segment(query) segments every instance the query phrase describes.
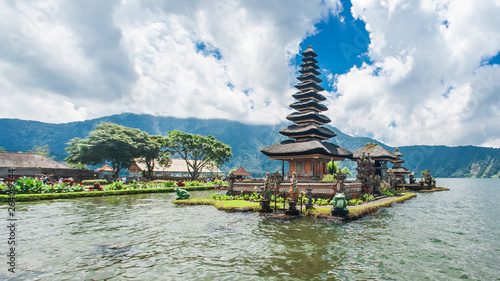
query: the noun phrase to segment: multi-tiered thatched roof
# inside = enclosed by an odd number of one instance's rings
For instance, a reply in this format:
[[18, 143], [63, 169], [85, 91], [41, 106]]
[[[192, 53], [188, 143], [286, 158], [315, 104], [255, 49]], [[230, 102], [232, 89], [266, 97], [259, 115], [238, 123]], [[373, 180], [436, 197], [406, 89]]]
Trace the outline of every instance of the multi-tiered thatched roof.
[[285, 118], [295, 123], [279, 131], [281, 134], [290, 138], [288, 140], [266, 147], [260, 151], [273, 159], [287, 159], [293, 156], [305, 156], [326, 157], [341, 160], [352, 157], [352, 153], [346, 149], [327, 141], [331, 138], [337, 136], [334, 132], [323, 126], [332, 121], [321, 112], [328, 111], [328, 108], [320, 102], [327, 100], [320, 92], [324, 90], [319, 84], [323, 81], [317, 77], [319, 75], [316, 57], [318, 56], [310, 46], [303, 53], [300, 75], [297, 79], [301, 82], [295, 86], [299, 91], [292, 96], [297, 100], [289, 106], [297, 111], [290, 114]]

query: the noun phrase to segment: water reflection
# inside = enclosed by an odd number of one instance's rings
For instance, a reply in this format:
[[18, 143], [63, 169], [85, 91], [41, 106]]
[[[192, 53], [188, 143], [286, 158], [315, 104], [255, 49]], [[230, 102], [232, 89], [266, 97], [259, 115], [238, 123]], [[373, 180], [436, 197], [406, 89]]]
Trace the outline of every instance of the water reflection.
[[[416, 198], [383, 210], [376, 214], [354, 222], [342, 223], [304, 218], [289, 220], [268, 219], [252, 213], [229, 213], [218, 211], [211, 206], [173, 206], [174, 194], [150, 194], [114, 197], [87, 198], [25, 203], [18, 203], [19, 232], [18, 237], [20, 244], [18, 251], [19, 271], [28, 279], [65, 280], [120, 280], [126, 278], [169, 280], [333, 280], [419, 280], [427, 278], [433, 280], [465, 279], [490, 280], [497, 278], [500, 251], [499, 236], [500, 223], [498, 213], [500, 206], [496, 199], [500, 193], [500, 180], [483, 181], [458, 179], [438, 184], [450, 187], [452, 191], [430, 194], [421, 194]], [[192, 192], [197, 197], [209, 196], [212, 192]], [[7, 237], [6, 229], [1, 229], [0, 236]], [[3, 204], [0, 211], [4, 215], [8, 212]], [[3, 272], [2, 279], [9, 278], [8, 272]], [[29, 277], [37, 272], [40, 277]], [[4, 255], [5, 248], [0, 248]]]

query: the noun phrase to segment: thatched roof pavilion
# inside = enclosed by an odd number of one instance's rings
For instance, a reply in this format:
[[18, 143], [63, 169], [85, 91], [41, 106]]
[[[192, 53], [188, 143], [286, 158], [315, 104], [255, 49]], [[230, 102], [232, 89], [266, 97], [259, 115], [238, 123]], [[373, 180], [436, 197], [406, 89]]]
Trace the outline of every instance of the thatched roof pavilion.
[[279, 131], [283, 135], [290, 139], [264, 148], [260, 151], [272, 159], [286, 161], [290, 164], [290, 173], [296, 172], [298, 178], [309, 178], [320, 177], [326, 173], [326, 165], [329, 161], [340, 160], [352, 157], [352, 153], [346, 149], [332, 143], [327, 140], [337, 135], [331, 129], [322, 126], [332, 121], [321, 112], [328, 110], [328, 108], [320, 102], [327, 100], [320, 92], [324, 90], [319, 84], [323, 81], [316, 76], [320, 75], [319, 68], [316, 64], [318, 61], [314, 58], [318, 56], [310, 46], [302, 54], [301, 75], [297, 78], [300, 82], [295, 87], [300, 91], [292, 95], [297, 101], [289, 106], [297, 111], [290, 114], [285, 118], [295, 123]]
[[[154, 166], [153, 173], [158, 176], [188, 176], [189, 172], [187, 164], [184, 159], [171, 159], [170, 165], [168, 166], [163, 165], [156, 160], [154, 162]], [[147, 171], [147, 166], [145, 162], [138, 158], [133, 161], [131, 165], [127, 170], [130, 176], [140, 176], [143, 172]], [[200, 173], [203, 175], [219, 174], [221, 173], [220, 169], [216, 167], [212, 162], [201, 169]], [[193, 160], [188, 160], [191, 164]]]
[[412, 172], [402, 166], [402, 164], [406, 162], [402, 159], [401, 159], [403, 155], [401, 152], [399, 152], [398, 148], [395, 148], [396, 151], [393, 153], [397, 158], [398, 159], [391, 162], [395, 165], [391, 169], [390, 167], [388, 171], [393, 172], [397, 180], [398, 180], [404, 183], [405, 181], [405, 175], [410, 174]]
[[375, 166], [375, 173], [380, 176], [382, 180], [387, 180], [387, 162], [391, 162], [397, 160], [397, 156], [388, 150], [379, 145], [375, 143], [369, 143], [353, 152], [353, 159], [359, 161], [363, 158], [369, 157], [375, 161], [374, 168]]
[[240, 166], [237, 170], [233, 172], [233, 175], [236, 176], [237, 179], [240, 179], [246, 177], [251, 177], [251, 174], [246, 171], [245, 169]]

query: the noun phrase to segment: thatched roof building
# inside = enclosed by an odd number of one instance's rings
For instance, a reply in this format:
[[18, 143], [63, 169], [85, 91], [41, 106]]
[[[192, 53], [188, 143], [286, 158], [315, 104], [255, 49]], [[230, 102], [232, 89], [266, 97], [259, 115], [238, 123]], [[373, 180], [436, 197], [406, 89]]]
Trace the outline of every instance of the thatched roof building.
[[382, 180], [387, 181], [387, 162], [391, 162], [397, 160], [397, 156], [388, 150], [379, 145], [375, 143], [369, 143], [353, 152], [353, 159], [359, 161], [363, 158], [370, 158], [375, 161], [374, 167], [375, 169], [375, 174], [379, 176]]
[[369, 143], [365, 145], [365, 146], [358, 149], [353, 152], [353, 159], [358, 160], [364, 157], [366, 158], [366, 157], [370, 156], [372, 160], [385, 161], [394, 161], [398, 159], [397, 156], [388, 150], [379, 145], [375, 143]]
[[296, 172], [298, 178], [307, 178], [320, 177], [326, 173], [326, 164], [330, 161], [351, 158], [352, 153], [346, 149], [327, 141], [331, 138], [337, 136], [334, 132], [323, 126], [331, 121], [329, 118], [321, 113], [329, 109], [320, 102], [327, 100], [320, 92], [324, 90], [318, 83], [322, 82], [321, 78], [316, 77], [321, 74], [315, 69], [319, 69], [316, 59], [317, 55], [311, 47], [311, 46], [302, 53], [301, 75], [296, 78], [301, 82], [295, 86], [299, 91], [292, 96], [297, 100], [289, 106], [297, 111], [290, 114], [285, 118], [295, 123], [279, 131], [283, 135], [288, 137], [289, 139], [279, 143], [266, 147], [261, 150], [262, 153], [274, 160], [282, 160], [284, 165], [284, 161], [288, 161], [290, 168], [290, 173]]
[[[154, 171], [153, 171], [155, 175], [174, 176], [178, 176], [180, 177], [189, 175], [188, 167], [184, 159], [171, 159], [171, 165], [167, 166], [162, 165], [155, 160], [154, 167]], [[145, 163], [139, 159], [135, 159], [131, 165], [127, 170], [131, 176], [140, 176], [139, 174], [145, 171], [147, 171], [147, 167]], [[223, 172], [213, 164], [211, 165], [207, 165], [202, 169], [201, 174], [209, 175], [210, 174], [219, 174]], [[193, 161], [192, 159], [188, 161]]]
[[14, 169], [14, 174], [16, 177], [23, 176], [32, 176], [43, 175], [65, 178], [71, 177], [78, 181], [85, 179], [91, 179], [95, 176], [92, 170], [73, 169], [62, 163], [56, 161], [46, 156], [36, 153], [22, 153], [0, 152], [0, 178], [7, 178], [9, 174], [9, 170]]
[[246, 171], [245, 169], [240, 166], [240, 167], [233, 172], [233, 175], [236, 176], [237, 179], [241, 179], [245, 177], [251, 177], [251, 174]]
[[40, 154], [36, 153], [18, 153], [4, 152], [0, 152], [0, 167], [9, 168], [38, 168], [61, 169], [70, 169], [67, 165], [57, 162], [50, 158]]
[[113, 168], [108, 165], [105, 165], [101, 167], [95, 170], [95, 171], [100, 172], [113, 172]]
[[395, 150], [397, 150], [393, 153], [397, 158], [398, 159], [391, 162], [394, 164], [394, 167], [388, 169], [389, 172], [393, 172], [397, 180], [403, 183], [405, 182], [405, 176], [412, 173], [401, 165], [406, 162], [402, 159], [403, 154], [396, 148]]

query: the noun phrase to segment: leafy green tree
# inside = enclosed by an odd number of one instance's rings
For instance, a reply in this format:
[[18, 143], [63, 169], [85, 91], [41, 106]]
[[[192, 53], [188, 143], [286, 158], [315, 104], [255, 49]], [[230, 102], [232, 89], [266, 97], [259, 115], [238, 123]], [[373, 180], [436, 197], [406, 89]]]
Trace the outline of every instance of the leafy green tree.
[[334, 175], [335, 174], [339, 171], [339, 164], [337, 162], [333, 161], [329, 161], [327, 164], [327, 173], [330, 174]]
[[95, 130], [90, 133], [85, 139], [75, 138], [70, 141], [66, 150], [70, 155], [65, 159], [67, 163], [74, 164], [82, 163], [92, 165], [98, 165], [109, 161], [114, 171], [114, 177], [117, 179], [121, 170], [130, 166], [134, 158], [138, 158], [144, 150], [144, 143], [143, 142], [146, 137], [146, 133], [138, 129], [134, 129], [111, 123], [107, 123], [103, 122], [97, 126]]
[[164, 149], [166, 145], [166, 139], [162, 136], [156, 135], [152, 136], [148, 134], [143, 134], [143, 138], [139, 144], [140, 155], [142, 156], [138, 161], [146, 164], [147, 170], [143, 175], [149, 179], [152, 179], [154, 172], [155, 160], [158, 160], [159, 164], [168, 167], [171, 163], [169, 152], [165, 152]]
[[88, 168], [85, 164], [81, 163], [67, 163], [68, 167], [75, 169], [79, 169], [88, 170]]
[[4, 152], [6, 150], [2, 147], [0, 147], [0, 152]]
[[179, 156], [186, 161], [189, 173], [192, 179], [196, 180], [203, 168], [213, 162], [217, 167], [229, 161], [230, 157], [232, 157], [231, 147], [223, 142], [216, 140], [213, 135], [205, 136], [192, 134], [181, 132], [175, 130], [169, 132], [168, 136], [165, 137], [167, 149], [173, 153]]

